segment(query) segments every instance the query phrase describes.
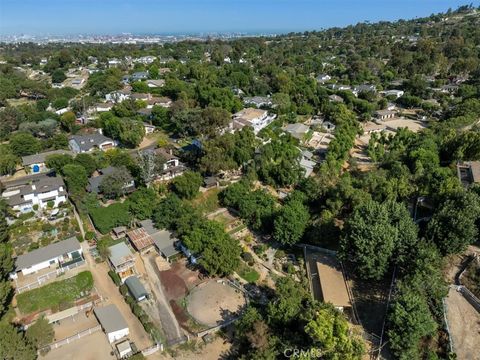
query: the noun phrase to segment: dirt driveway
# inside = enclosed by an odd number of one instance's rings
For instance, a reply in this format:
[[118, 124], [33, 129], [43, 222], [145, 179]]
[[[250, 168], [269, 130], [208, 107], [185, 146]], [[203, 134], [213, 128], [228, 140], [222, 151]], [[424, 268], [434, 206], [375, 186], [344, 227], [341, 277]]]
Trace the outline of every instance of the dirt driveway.
[[105, 360], [116, 359], [116, 356], [109, 355], [112, 349], [104, 333], [100, 331], [87, 336], [86, 336], [60, 348], [51, 350], [45, 357], [39, 357], [39, 359], [52, 360]]
[[163, 330], [167, 338], [167, 341], [171, 343], [183, 337], [183, 333], [164, 293], [160, 279], [160, 274], [155, 259], [155, 255], [151, 254], [144, 257], [145, 270], [148, 275], [147, 279], [156, 299], [158, 310], [158, 315], [159, 315]]
[[445, 300], [447, 307], [447, 318], [453, 342], [454, 351], [457, 355], [458, 359], [467, 360], [480, 360], [480, 315], [473, 307], [463, 296], [461, 293], [456, 291], [455, 287], [451, 286], [448, 295]]
[[136, 316], [131, 312], [130, 308], [108, 274], [109, 269], [106, 263], [96, 263], [88, 251], [88, 245], [86, 242], [82, 242], [83, 253], [92, 273], [94, 281], [94, 285], [98, 293], [103, 297], [104, 301], [101, 305], [115, 304], [125, 319], [130, 329], [130, 339], [136, 344], [137, 348], [142, 349], [149, 347], [153, 343], [149, 335], [145, 331], [142, 325]]

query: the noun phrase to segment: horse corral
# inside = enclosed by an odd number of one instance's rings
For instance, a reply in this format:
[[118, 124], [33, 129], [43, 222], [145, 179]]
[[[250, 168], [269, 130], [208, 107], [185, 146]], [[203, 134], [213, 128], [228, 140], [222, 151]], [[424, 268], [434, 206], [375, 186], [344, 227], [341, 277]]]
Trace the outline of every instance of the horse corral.
[[247, 303], [244, 294], [239, 290], [234, 288], [224, 281], [219, 281], [211, 280], [198, 285], [192, 289], [187, 298], [187, 312], [199, 323], [211, 327], [217, 326], [229, 321], [237, 316]]

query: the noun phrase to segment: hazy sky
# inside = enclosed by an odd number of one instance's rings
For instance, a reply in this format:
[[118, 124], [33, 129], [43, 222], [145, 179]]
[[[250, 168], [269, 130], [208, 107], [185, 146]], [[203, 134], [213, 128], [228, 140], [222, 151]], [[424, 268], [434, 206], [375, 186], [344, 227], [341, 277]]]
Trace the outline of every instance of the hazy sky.
[[[277, 32], [310, 30], [352, 24], [367, 20], [371, 21], [404, 19], [425, 16], [472, 2], [468, 0], [458, 1], [454, 0], [0, 0], [0, 34], [71, 34], [82, 33], [111, 34], [124, 32], [139, 33], [155, 33], [224, 32], [234, 31], [251, 32], [268, 31]], [[477, 7], [480, 1], [473, 1]]]

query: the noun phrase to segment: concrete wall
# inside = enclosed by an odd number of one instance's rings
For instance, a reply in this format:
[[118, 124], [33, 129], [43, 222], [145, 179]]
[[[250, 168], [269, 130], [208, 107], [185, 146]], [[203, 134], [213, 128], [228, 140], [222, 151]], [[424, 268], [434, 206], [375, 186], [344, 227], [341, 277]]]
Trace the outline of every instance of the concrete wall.
[[126, 329], [119, 330], [114, 332], [108, 333], [107, 334], [108, 339], [110, 343], [112, 343], [125, 337], [129, 335], [129, 328], [124, 328]]

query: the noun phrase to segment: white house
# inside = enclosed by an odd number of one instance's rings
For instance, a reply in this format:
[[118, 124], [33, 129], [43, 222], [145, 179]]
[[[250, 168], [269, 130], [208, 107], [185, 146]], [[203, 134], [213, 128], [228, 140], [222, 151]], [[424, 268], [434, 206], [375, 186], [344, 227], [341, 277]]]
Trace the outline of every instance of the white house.
[[17, 279], [18, 273], [22, 273], [24, 275], [28, 275], [50, 267], [57, 268], [76, 261], [83, 261], [81, 245], [75, 237], [71, 237], [71, 238], [37, 249], [23, 255], [18, 256], [15, 262], [16, 267], [15, 272], [11, 274], [11, 278]]
[[379, 110], [375, 112], [375, 114], [376, 118], [380, 120], [385, 120], [394, 118], [396, 115], [396, 111], [392, 110]]
[[46, 208], [50, 202], [52, 208], [56, 208], [62, 203], [66, 202], [67, 196], [65, 185], [61, 177], [50, 176], [52, 174], [37, 174], [3, 183], [4, 190], [2, 196], [13, 210], [25, 213], [32, 211], [36, 205], [40, 209]]
[[256, 135], [261, 129], [262, 129], [269, 125], [276, 117], [276, 115], [269, 115], [267, 110], [250, 108], [246, 108], [238, 112], [233, 115], [231, 124], [230, 125], [230, 131], [234, 132], [241, 129], [246, 126], [252, 126]]
[[124, 101], [130, 98], [130, 95], [128, 91], [115, 91], [105, 95], [105, 100], [108, 102], [119, 103]]
[[103, 151], [116, 147], [117, 143], [113, 140], [99, 133], [92, 133], [94, 134], [80, 135], [72, 135], [69, 139], [69, 146], [71, 150], [75, 153], [80, 153], [91, 152], [97, 149]]
[[328, 81], [331, 80], [331, 76], [327, 74], [321, 74], [319, 75], [318, 75], [316, 79], [319, 84], [323, 84]]
[[111, 304], [103, 307], [98, 307], [94, 309], [94, 313], [98, 320], [102, 328], [107, 336], [109, 343], [113, 343], [129, 335], [129, 329], [127, 323], [118, 309], [115, 304]]
[[390, 96], [394, 96], [395, 98], [399, 98], [404, 95], [404, 91], [403, 90], [399, 90], [394, 89], [390, 90], [386, 90], [381, 92], [381, 94], [382, 94], [386, 97]]

